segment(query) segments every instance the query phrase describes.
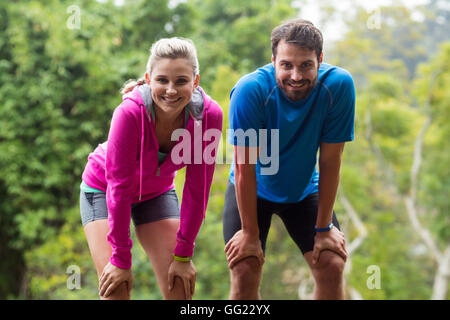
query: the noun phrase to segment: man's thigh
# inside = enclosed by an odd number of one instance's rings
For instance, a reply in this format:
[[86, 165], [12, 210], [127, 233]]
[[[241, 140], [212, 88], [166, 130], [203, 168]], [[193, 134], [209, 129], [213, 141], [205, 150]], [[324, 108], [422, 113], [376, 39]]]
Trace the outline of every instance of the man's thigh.
[[[316, 232], [314, 228], [317, 220], [318, 202], [318, 193], [313, 193], [298, 203], [290, 205], [278, 214], [282, 220], [289, 234], [303, 254], [313, 250], [314, 246], [314, 239]], [[340, 229], [338, 220], [333, 210], [332, 223], [336, 228]]]
[[[229, 182], [225, 194], [225, 199], [223, 215], [223, 233], [225, 244], [233, 237], [235, 233], [241, 229], [241, 221], [236, 198], [235, 191], [235, 187], [233, 183]], [[264, 200], [259, 199], [257, 200], [258, 220], [258, 224], [261, 244], [264, 252], [268, 233], [271, 223], [271, 217], [272, 215], [271, 208], [269, 208]]]

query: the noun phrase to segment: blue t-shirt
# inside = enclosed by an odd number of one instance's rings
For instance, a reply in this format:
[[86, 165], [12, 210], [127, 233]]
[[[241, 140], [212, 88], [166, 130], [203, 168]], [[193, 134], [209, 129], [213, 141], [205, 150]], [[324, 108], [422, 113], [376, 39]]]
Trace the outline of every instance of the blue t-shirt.
[[[352, 141], [354, 137], [355, 92], [353, 80], [349, 72], [341, 68], [322, 63], [319, 69], [317, 82], [315, 87], [306, 98], [292, 102], [276, 84], [274, 65], [269, 64], [241, 78], [231, 91], [229, 117], [230, 129], [229, 142], [234, 145], [247, 146], [259, 146], [262, 154], [268, 155], [264, 159], [259, 158], [256, 164], [257, 190], [258, 197], [274, 202], [283, 203], [299, 202], [308, 195], [318, 191], [319, 174], [316, 169], [318, 150], [321, 142], [334, 143]], [[230, 181], [234, 184], [234, 160], [230, 169]]]

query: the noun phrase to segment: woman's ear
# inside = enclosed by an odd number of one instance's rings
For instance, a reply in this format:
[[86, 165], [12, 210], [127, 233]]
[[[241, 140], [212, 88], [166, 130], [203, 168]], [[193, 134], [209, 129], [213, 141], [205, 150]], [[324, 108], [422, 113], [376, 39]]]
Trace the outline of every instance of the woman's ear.
[[148, 84], [146, 85], [150, 85], [150, 77], [148, 73], [146, 71], [145, 76], [145, 82]]
[[200, 76], [198, 75], [196, 75], [194, 81], [194, 88], [197, 88], [199, 85]]

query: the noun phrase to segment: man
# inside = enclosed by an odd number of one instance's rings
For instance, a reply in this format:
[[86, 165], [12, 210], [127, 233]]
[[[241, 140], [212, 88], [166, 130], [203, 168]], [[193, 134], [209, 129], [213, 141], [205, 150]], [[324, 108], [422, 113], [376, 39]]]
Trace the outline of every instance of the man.
[[[292, 20], [274, 29], [271, 36], [272, 48], [272, 62], [241, 78], [233, 89], [230, 96], [230, 128], [236, 133], [230, 136], [230, 143], [234, 144], [234, 160], [230, 170], [230, 178], [226, 193], [223, 217], [223, 229], [226, 246], [225, 250], [231, 273], [230, 299], [259, 299], [259, 288], [264, 260], [264, 251], [272, 214], [279, 214], [289, 234], [301, 251], [309, 265], [315, 280], [314, 299], [344, 299], [343, 272], [347, 254], [344, 235], [339, 229], [339, 225], [333, 210], [339, 181], [341, 159], [345, 141], [353, 141], [354, 135], [355, 90], [351, 75], [341, 68], [322, 63], [322, 34], [312, 23], [304, 20]], [[276, 172], [267, 171], [267, 161], [261, 161], [262, 154], [267, 155], [270, 149], [270, 158], [280, 162]], [[238, 139], [237, 131], [248, 133], [246, 139]], [[317, 153], [319, 149], [319, 174], [316, 170]], [[258, 161], [250, 161], [255, 154], [259, 156]], [[252, 132], [257, 135], [256, 139], [251, 139]]]

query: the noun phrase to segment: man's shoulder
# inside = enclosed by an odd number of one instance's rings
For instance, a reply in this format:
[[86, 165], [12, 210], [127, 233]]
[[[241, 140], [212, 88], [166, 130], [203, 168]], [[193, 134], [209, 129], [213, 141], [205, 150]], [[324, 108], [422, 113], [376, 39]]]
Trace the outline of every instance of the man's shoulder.
[[341, 67], [325, 63], [322, 63], [319, 70], [319, 81], [329, 89], [332, 91], [340, 90], [344, 87], [354, 86], [353, 78], [350, 72], [345, 69]]
[[275, 80], [274, 69], [271, 63], [256, 69], [256, 70], [241, 77], [232, 90], [232, 93], [237, 90], [241, 92], [250, 93], [256, 93], [261, 96], [266, 96], [276, 82]]

